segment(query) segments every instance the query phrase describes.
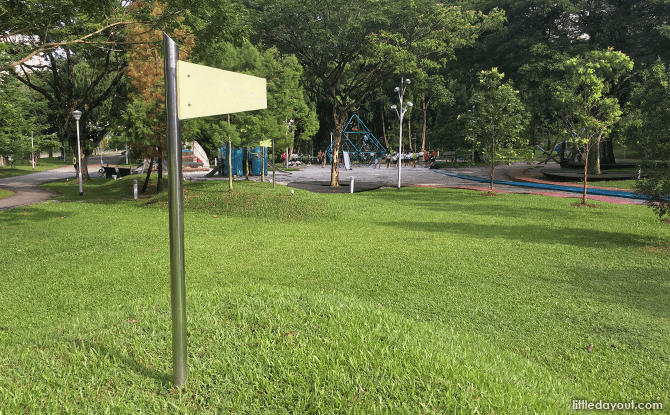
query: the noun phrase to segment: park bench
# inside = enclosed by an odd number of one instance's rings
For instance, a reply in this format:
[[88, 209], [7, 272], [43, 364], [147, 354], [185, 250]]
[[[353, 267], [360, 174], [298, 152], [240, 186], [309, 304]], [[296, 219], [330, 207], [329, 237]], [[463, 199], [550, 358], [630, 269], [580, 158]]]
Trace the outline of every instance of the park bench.
[[104, 166], [102, 167], [104, 170], [106, 179], [107, 178], [113, 178], [114, 175], [118, 178], [126, 176], [131, 175], [131, 169], [127, 167]]

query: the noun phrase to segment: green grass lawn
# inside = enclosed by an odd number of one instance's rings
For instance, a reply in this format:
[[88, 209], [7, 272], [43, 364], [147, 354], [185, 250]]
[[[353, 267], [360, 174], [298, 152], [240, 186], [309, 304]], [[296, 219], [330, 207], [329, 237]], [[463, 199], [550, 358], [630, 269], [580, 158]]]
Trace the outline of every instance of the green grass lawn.
[[6, 190], [0, 189], [0, 199], [13, 195], [13, 192]]
[[227, 181], [185, 183], [185, 244], [189, 356], [189, 379], [181, 392], [171, 387], [170, 290], [167, 195], [141, 200], [109, 200], [113, 197], [130, 197], [128, 180], [86, 182], [83, 203], [78, 203], [76, 182], [56, 182], [48, 186], [64, 194], [58, 201], [0, 212], [0, 282], [0, 413], [7, 413], [357, 413], [422, 413], [569, 414], [574, 399], [614, 402], [669, 402], [669, 380], [670, 227], [645, 206], [596, 203], [599, 208], [573, 208], [574, 200], [517, 194], [486, 198], [473, 191], [417, 188], [390, 189], [354, 194], [316, 194], [253, 182], [235, 182], [235, 192], [227, 193]]
[[13, 169], [8, 166], [0, 167], [0, 178], [13, 177], [43, 171], [49, 170], [66, 166], [72, 166], [72, 163], [67, 164], [55, 157], [43, 157], [36, 160], [36, 165], [33, 171], [31, 160], [19, 160], [15, 162]]

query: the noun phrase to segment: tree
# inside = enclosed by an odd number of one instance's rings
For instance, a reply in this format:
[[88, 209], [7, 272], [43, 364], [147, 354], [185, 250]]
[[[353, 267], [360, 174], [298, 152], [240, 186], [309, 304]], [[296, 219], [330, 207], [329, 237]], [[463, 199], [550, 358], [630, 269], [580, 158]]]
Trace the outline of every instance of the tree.
[[645, 154], [645, 162], [649, 167], [645, 168], [646, 177], [636, 183], [636, 189], [650, 199], [646, 202], [661, 218], [670, 212], [670, 71], [662, 61], [658, 60], [652, 68], [643, 73], [642, 82], [635, 86], [632, 93], [630, 106], [631, 112], [628, 117], [627, 124], [630, 130], [634, 131], [635, 143], [643, 149]]
[[489, 191], [493, 191], [494, 171], [496, 166], [505, 160], [515, 155], [515, 147], [527, 144], [527, 140], [521, 138], [521, 134], [527, 124], [527, 115], [525, 107], [519, 97], [519, 91], [515, 90], [509, 83], [502, 83], [504, 73], [500, 73], [496, 67], [488, 71], [482, 71], [479, 77], [480, 81], [470, 101], [474, 106], [475, 110], [464, 116], [470, 119], [476, 147], [484, 153], [489, 169], [490, 174]]
[[276, 48], [260, 50], [249, 42], [245, 42], [238, 47], [230, 43], [222, 42], [212, 46], [208, 55], [203, 57], [202, 63], [208, 66], [265, 78], [267, 82], [267, 110], [237, 113], [229, 116], [215, 116], [187, 121], [183, 126], [189, 135], [207, 144], [211, 152], [225, 142], [235, 146], [249, 147], [258, 145], [261, 140], [274, 139], [278, 148], [292, 147], [295, 139], [308, 141], [318, 129], [318, 123], [313, 105], [308, 102], [305, 92], [300, 83], [302, 68], [294, 56], [282, 56]]
[[614, 124], [618, 122], [622, 115], [622, 111], [618, 99], [610, 94], [614, 86], [623, 80], [633, 67], [633, 63], [628, 56], [620, 52], [610, 49], [591, 51], [579, 56], [571, 57], [556, 63], [555, 68], [561, 75], [548, 80], [553, 94], [557, 115], [561, 122], [562, 132], [567, 140], [573, 141], [584, 157], [584, 191], [582, 203], [587, 204], [587, 173], [600, 174], [599, 155], [599, 143], [608, 136]]
[[26, 158], [31, 152], [38, 153], [42, 150], [58, 145], [52, 134], [48, 134], [46, 107], [35, 93], [11, 77], [6, 76], [0, 79], [0, 156], [6, 159], [12, 158], [12, 163], [17, 159]]
[[[68, 48], [61, 50], [53, 50], [48, 53], [48, 64], [25, 62], [14, 71], [10, 72], [14, 77], [28, 87], [39, 93], [46, 101], [58, 130], [57, 134], [59, 141], [69, 140], [72, 148], [77, 148], [76, 136], [73, 132], [75, 123], [71, 114], [77, 108], [83, 112], [80, 120], [82, 149], [82, 171], [84, 179], [88, 179], [86, 158], [102, 139], [105, 134], [96, 134], [101, 131], [88, 128], [94, 111], [114, 95], [121, 82], [126, 63], [122, 56], [110, 49], [106, 50], [94, 49], [93, 50]], [[93, 139], [92, 145], [87, 147], [88, 139]]]
[[420, 97], [420, 107], [422, 116], [421, 149], [422, 152], [426, 150], [426, 140], [428, 121], [428, 109], [433, 104], [449, 104], [453, 105], [454, 101], [454, 97], [447, 87], [447, 83], [445, 79], [438, 74], [432, 73], [431, 74], [423, 72], [414, 77], [413, 84], [413, 88]]
[[[242, 8], [229, 4], [221, 4], [221, 0], [169, 0], [163, 4], [153, 1], [84, 0], [13, 0], [0, 2], [0, 71], [38, 62], [48, 65], [54, 52], [70, 49], [100, 49], [123, 53], [133, 41], [124, 36], [128, 27], [141, 26], [149, 29], [174, 30], [183, 24], [190, 25], [197, 34], [205, 39], [226, 37], [230, 33], [244, 33], [247, 29], [243, 23]], [[212, 28], [224, 23], [237, 23], [224, 30]], [[156, 6], [162, 9], [162, 14], [155, 13]]]
[[[131, 87], [128, 103], [120, 120], [124, 133], [128, 137], [130, 146], [138, 150], [143, 157], [150, 160], [142, 190], [146, 192], [153, 166], [153, 159], [157, 157], [158, 165], [157, 193], [162, 190], [162, 181], [163, 159], [167, 150], [166, 123], [164, 85], [164, 62], [161, 45], [162, 33], [157, 30], [150, 30], [141, 26], [134, 26], [129, 29], [131, 38], [136, 40], [128, 55], [127, 77]], [[193, 38], [187, 34], [185, 29], [175, 31], [170, 35], [182, 44], [179, 50], [180, 59], [186, 60], [193, 46]], [[158, 8], [155, 13], [163, 13]]]
[[[3, 18], [0, 24], [0, 70], [14, 68], [10, 72], [26, 85], [43, 95], [48, 102], [58, 129], [58, 136], [61, 142], [68, 136], [73, 148], [77, 148], [71, 113], [77, 108], [81, 110], [82, 142], [92, 144], [83, 146], [82, 165], [84, 179], [88, 179], [86, 157], [89, 149], [96, 146], [103, 136], [100, 129], [88, 129], [92, 122], [96, 108], [102, 107], [109, 98], [117, 97], [127, 65], [126, 55], [131, 46], [143, 42], [156, 43], [154, 38], [139, 40], [141, 36], [130, 36], [129, 28], [146, 30], [148, 34], [155, 30], [173, 31], [191, 25], [192, 31], [200, 35], [204, 44], [212, 39], [235, 38], [246, 34], [245, 13], [239, 5], [232, 5], [226, 0], [168, 0], [163, 3], [151, 1], [85, 0], [81, 1], [61, 0], [0, 2], [0, 14]], [[75, 86], [73, 68], [84, 61], [88, 63], [91, 71], [84, 87]], [[223, 22], [241, 23], [235, 27], [211, 28]], [[217, 17], [214, 22], [209, 17]]]
[[329, 0], [317, 2], [304, 0], [291, 0], [279, 2], [272, 0], [247, 0], [259, 39], [277, 46], [281, 51], [294, 54], [307, 71], [304, 83], [307, 90], [331, 104], [335, 130], [330, 186], [339, 186], [338, 157], [342, 133], [350, 112], [360, 104], [363, 99], [390, 79], [401, 74], [410, 76], [421, 67], [420, 62], [450, 59], [456, 48], [472, 43], [483, 30], [497, 28], [502, 22], [503, 14], [496, 10], [487, 15], [426, 0], [420, 0], [410, 3], [385, 0]]

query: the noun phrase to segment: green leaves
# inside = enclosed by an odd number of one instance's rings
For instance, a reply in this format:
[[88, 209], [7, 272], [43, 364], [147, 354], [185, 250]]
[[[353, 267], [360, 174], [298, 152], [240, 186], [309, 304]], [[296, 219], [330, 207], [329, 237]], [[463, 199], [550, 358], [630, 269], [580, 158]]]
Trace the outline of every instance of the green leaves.
[[563, 132], [568, 140], [572, 136], [581, 143], [591, 145], [607, 137], [612, 127], [622, 117], [622, 111], [616, 97], [612, 95], [614, 89], [633, 68], [633, 63], [627, 55], [611, 49], [590, 51], [582, 55], [565, 58], [555, 63], [553, 67], [556, 75], [547, 81], [555, 99], [555, 109], [562, 122]]
[[212, 46], [210, 53], [200, 63], [222, 69], [266, 78], [268, 106], [265, 110], [230, 114], [231, 127], [228, 127], [228, 116], [209, 117], [204, 121], [188, 120], [185, 124], [185, 128], [196, 137], [201, 144], [209, 143], [212, 150], [222, 142], [227, 143], [229, 138], [235, 146], [248, 146], [265, 139], [274, 138], [277, 148], [291, 147], [296, 133], [300, 139], [311, 139], [318, 129], [318, 122], [314, 108], [308, 104], [305, 92], [300, 83], [302, 68], [295, 56], [282, 56], [276, 48], [261, 50], [247, 41], [238, 47], [228, 43], [218, 43]]
[[642, 82], [635, 86], [631, 95], [631, 113], [627, 119], [628, 131], [635, 143], [643, 148], [648, 160], [644, 160], [652, 166], [644, 170], [647, 177], [636, 184], [638, 191], [650, 198], [648, 205], [661, 217], [670, 213], [670, 169], [667, 164], [670, 160], [670, 140], [668, 140], [668, 132], [670, 128], [670, 70], [659, 59], [651, 69], [643, 73]]
[[486, 71], [481, 71], [479, 75], [479, 82], [471, 99], [473, 110], [461, 116], [472, 124], [471, 132], [473, 143], [479, 150], [483, 151], [490, 167], [491, 180], [490, 187], [492, 189], [493, 172], [496, 165], [505, 160], [516, 155], [515, 149], [526, 144], [527, 140], [520, 137], [528, 122], [528, 115], [526, 109], [519, 96], [519, 91], [515, 90], [510, 83], [503, 83], [504, 74], [499, 72], [497, 68]]

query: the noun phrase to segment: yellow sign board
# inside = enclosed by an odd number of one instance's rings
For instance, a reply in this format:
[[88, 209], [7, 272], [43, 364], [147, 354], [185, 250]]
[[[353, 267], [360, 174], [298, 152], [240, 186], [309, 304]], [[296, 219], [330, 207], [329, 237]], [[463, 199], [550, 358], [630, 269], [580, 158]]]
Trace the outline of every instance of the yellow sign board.
[[182, 61], [177, 61], [178, 110], [179, 119], [185, 119], [263, 109], [267, 108], [267, 93], [266, 80], [262, 78], [241, 74]]

